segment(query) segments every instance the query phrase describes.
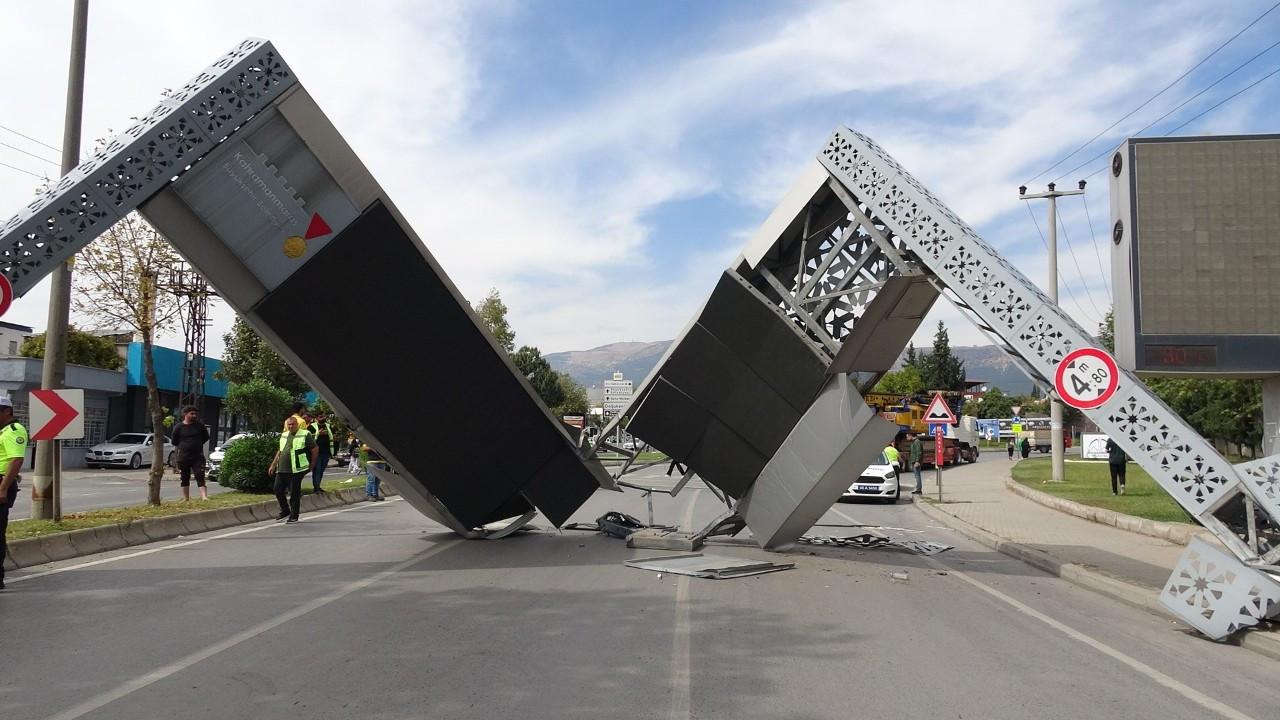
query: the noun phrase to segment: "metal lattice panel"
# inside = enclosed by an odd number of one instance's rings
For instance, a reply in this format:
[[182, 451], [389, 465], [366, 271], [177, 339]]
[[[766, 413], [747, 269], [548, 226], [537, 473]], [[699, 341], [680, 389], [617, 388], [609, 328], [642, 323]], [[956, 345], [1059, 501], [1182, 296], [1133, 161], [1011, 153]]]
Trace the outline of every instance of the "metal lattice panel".
[[240, 44], [102, 147], [43, 194], [32, 200], [23, 210], [0, 225], [0, 271], [7, 276], [19, 297], [41, 279], [55, 263], [64, 261], [199, 160], [294, 83], [296, 79], [268, 41], [249, 39]]
[[1243, 566], [1236, 560], [1200, 538], [1193, 538], [1160, 596], [1160, 603], [1174, 614], [1214, 639], [1223, 639], [1242, 628], [1256, 625], [1260, 620], [1274, 615], [1280, 603], [1280, 586], [1266, 575]]
[[[944, 205], [871, 140], [846, 128], [837, 129], [819, 159], [860, 201], [872, 206], [885, 227], [984, 324], [1006, 341], [1041, 377], [1052, 378], [1058, 363], [1072, 350], [1093, 346], [1093, 339]], [[1085, 413], [1113, 436], [1122, 436], [1124, 448], [1192, 513], [1202, 518], [1240, 486], [1239, 479], [1227, 461], [1133, 376], [1123, 375], [1116, 396], [1102, 407]]]

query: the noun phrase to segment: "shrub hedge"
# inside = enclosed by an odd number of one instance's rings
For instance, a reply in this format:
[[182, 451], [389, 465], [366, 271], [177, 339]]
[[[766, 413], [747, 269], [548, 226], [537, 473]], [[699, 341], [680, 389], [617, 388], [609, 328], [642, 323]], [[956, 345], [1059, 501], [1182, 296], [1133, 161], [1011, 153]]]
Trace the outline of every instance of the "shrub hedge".
[[250, 436], [237, 441], [227, 447], [218, 474], [218, 483], [224, 486], [247, 492], [271, 492], [274, 479], [267, 474], [267, 469], [279, 447], [279, 435], [275, 433]]

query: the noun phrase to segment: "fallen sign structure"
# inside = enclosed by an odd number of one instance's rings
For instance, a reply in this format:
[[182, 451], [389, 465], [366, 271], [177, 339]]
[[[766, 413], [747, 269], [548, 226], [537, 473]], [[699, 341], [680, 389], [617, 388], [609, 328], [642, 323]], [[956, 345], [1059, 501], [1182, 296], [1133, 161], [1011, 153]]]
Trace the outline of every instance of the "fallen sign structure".
[[630, 416], [628, 429], [725, 492], [731, 509], [765, 548], [781, 549], [798, 540], [883, 445], [884, 430], [854, 402], [887, 372], [937, 298], [943, 295], [1013, 358], [1026, 374], [1046, 390], [1063, 383], [1079, 392], [1081, 409], [1228, 549], [1190, 546], [1160, 597], [1164, 607], [1211, 638], [1222, 638], [1280, 613], [1280, 547], [1271, 547], [1254, 522], [1255, 511], [1280, 522], [1280, 455], [1234, 466], [1131, 373], [1119, 369], [1092, 337], [870, 138], [840, 126], [724, 275], [702, 309], [639, 388], [621, 417]]
[[[129, 212], [140, 211], [244, 319], [396, 469], [384, 476], [415, 508], [467, 537], [488, 537], [513, 532], [540, 511], [558, 527], [599, 487], [617, 488], [598, 461], [578, 456], [576, 440], [552, 415], [474, 313], [393, 204], [269, 42], [249, 38], [202, 72], [0, 226], [0, 270], [20, 295]], [[345, 300], [376, 344], [368, 352], [334, 353], [325, 333], [298, 319], [298, 307], [320, 287], [341, 287], [355, 277], [367, 280]], [[490, 452], [488, 437], [507, 437], [503, 453]]]

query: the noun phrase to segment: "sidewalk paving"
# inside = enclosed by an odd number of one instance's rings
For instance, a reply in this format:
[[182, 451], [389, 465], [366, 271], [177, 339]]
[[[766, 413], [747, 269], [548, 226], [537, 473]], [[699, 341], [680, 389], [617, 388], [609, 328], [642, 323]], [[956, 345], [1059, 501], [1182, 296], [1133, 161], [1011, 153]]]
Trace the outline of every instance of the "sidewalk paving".
[[[1184, 545], [1098, 523], [1042, 505], [1006, 488], [1013, 463], [1000, 459], [949, 468], [943, 472], [943, 503], [936, 503], [937, 491], [933, 470], [924, 474], [925, 497], [916, 499], [916, 506], [935, 519], [1007, 555], [1122, 602], [1172, 618], [1159, 603], [1157, 598], [1185, 549]], [[1280, 629], [1273, 624], [1270, 629], [1245, 631], [1239, 639], [1241, 645], [1280, 661]], [[904, 476], [904, 485], [909, 483], [910, 474]]]

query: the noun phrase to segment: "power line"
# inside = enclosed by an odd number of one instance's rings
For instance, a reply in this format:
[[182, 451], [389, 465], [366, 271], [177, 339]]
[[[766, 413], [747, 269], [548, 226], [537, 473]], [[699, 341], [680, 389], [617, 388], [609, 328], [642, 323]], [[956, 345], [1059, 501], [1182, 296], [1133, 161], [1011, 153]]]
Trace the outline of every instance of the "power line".
[[[1174, 108], [1132, 134], [1139, 135], [1179, 110], [1252, 62], [1262, 55], [1280, 45], [1280, 41], [1277, 42], [1255, 55]], [[1161, 134], [1166, 136], [1189, 123], [1218, 107], [1273, 75], [1280, 70], [1280, 67], [1246, 87], [1172, 130]], [[1056, 178], [1060, 180], [1074, 174], [1078, 171], [1110, 153], [1112, 149], [1108, 149]]]
[[1192, 118], [1165, 134], [1167, 135], [1177, 131], [1208, 113], [1216, 109], [1227, 102], [1280, 72], [1279, 67], [1253, 83], [1221, 101]]
[[1105, 271], [1098, 248], [1097, 236], [1092, 221], [1087, 202], [1087, 193], [1082, 198], [1087, 219], [1087, 223], [1091, 233], [1093, 247], [1100, 271], [1100, 277], [1103, 281], [1108, 297], [1113, 297], [1107, 281], [1107, 274]]
[[[1193, 72], [1245, 32], [1280, 6], [1280, 1], [1272, 6], [1213, 51], [1194, 66], [1186, 71], [1176, 79], [1141, 104], [1100, 132], [1091, 139], [1070, 153], [1023, 184], [1030, 185], [1033, 181], [1050, 172], [1070, 158], [1083, 150], [1119, 124], [1149, 104]], [[1071, 175], [1075, 171], [1071, 171], [1063, 175]]]
[[0, 166], [35, 177], [41, 179], [47, 179], [47, 176], [35, 173], [4, 163], [0, 162]]
[[0, 130], [4, 130], [13, 134], [41, 145], [56, 152], [61, 152], [60, 148], [48, 144], [17, 131], [3, 125], [0, 125]]
[[1084, 275], [1074, 251], [1066, 229], [1066, 226], [1061, 214], [1058, 214], [1058, 223], [1060, 227], [1067, 245], [1069, 254], [1071, 257], [1081, 280], [1088, 300], [1094, 311], [1101, 315], [1102, 314], [1092, 297], [1088, 282]]
[[[1049, 249], [1048, 244], [1043, 232], [1040, 227], [1034, 213], [1031, 209], [1029, 203], [1024, 203], [1034, 223], [1042, 243], [1045, 248], [1047, 253]], [[1064, 277], [1060, 271], [1057, 272], [1058, 278], [1066, 289], [1073, 303], [1083, 311], [1083, 306], [1075, 297]], [[1093, 318], [1088, 318], [1089, 322], [1094, 322]]]
[[60, 167], [59, 163], [44, 158], [22, 149], [6, 143], [0, 142], [0, 146], [8, 148], [20, 153], [24, 154], [41, 161], [55, 166], [56, 167]]

